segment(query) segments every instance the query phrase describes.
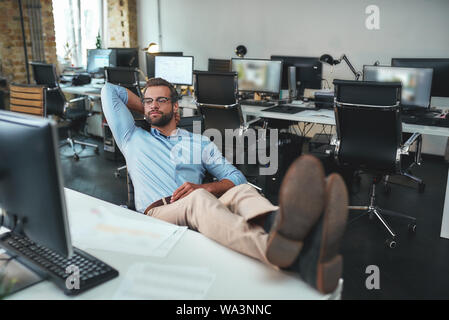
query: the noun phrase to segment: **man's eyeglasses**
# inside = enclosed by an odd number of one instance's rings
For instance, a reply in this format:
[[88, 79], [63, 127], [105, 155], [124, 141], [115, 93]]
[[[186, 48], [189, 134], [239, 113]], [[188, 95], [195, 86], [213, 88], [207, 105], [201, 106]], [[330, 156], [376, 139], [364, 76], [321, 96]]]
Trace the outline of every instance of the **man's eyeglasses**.
[[156, 101], [159, 106], [167, 104], [171, 99], [167, 97], [159, 97], [155, 99], [151, 98], [144, 98], [142, 99], [142, 103], [145, 105], [152, 105]]

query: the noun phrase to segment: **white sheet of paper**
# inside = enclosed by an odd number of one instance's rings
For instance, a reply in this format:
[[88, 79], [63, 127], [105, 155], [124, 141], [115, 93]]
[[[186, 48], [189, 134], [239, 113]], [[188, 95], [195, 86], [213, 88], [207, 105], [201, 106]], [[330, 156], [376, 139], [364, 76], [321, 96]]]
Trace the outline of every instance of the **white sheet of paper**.
[[178, 227], [178, 228], [172, 236], [171, 236], [166, 240], [157, 248], [153, 251], [151, 252], [151, 256], [156, 257], [166, 257], [167, 255], [179, 240], [186, 231], [188, 227]]
[[72, 217], [70, 221], [72, 240], [74, 245], [83, 249], [87, 248], [121, 252], [138, 255], [151, 256], [153, 251], [158, 248], [177, 231], [180, 227], [171, 224], [153, 223], [143, 223], [139, 220], [122, 218], [114, 215], [107, 215], [101, 209], [94, 209], [87, 213], [91, 215], [87, 220], [85, 214], [76, 217]]
[[159, 300], [163, 299], [168, 300], [176, 300], [181, 299], [185, 300], [196, 299], [204, 299], [215, 279], [216, 275], [206, 268], [163, 264], [159, 263], [141, 263], [130, 266], [115, 294], [113, 299], [128, 300], [128, 299], [137, 300], [151, 300], [149, 299]]

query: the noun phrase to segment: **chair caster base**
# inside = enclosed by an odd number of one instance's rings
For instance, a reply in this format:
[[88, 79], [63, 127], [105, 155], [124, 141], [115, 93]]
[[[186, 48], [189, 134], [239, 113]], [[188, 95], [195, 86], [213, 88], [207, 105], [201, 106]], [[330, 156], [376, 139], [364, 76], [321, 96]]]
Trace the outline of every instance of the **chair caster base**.
[[76, 154], [75, 153], [73, 157], [75, 161], [79, 161], [80, 158], [78, 158], [80, 157]]
[[414, 233], [412, 234], [416, 233], [416, 229], [417, 227], [416, 223], [411, 223], [408, 225], [408, 229], [409, 233]]
[[396, 247], [397, 246], [397, 242], [393, 239], [386, 239], [385, 243], [387, 247], [392, 249]]
[[117, 178], [121, 177], [120, 176], [120, 174], [117, 170], [115, 173], [114, 171], [114, 176]]

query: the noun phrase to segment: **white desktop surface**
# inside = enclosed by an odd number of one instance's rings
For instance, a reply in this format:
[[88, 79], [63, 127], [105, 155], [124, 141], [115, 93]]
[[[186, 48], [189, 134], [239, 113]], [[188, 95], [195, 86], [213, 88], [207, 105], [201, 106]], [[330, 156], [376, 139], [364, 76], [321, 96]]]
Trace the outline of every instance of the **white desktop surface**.
[[[104, 261], [119, 271], [119, 277], [114, 279], [74, 297], [68, 297], [52, 283], [47, 280], [7, 297], [11, 299], [111, 299], [115, 294], [129, 267], [136, 263], [149, 262], [182, 266], [206, 267], [217, 276], [206, 295], [206, 299], [246, 299], [250, 300], [305, 299], [329, 299], [341, 295], [342, 281], [341, 279], [339, 287], [333, 295], [322, 295], [305, 283], [296, 275], [273, 269], [256, 260], [229, 249], [207, 238], [201, 234], [188, 229], [179, 241], [166, 257], [162, 258], [140, 256], [101, 250], [86, 249], [85, 251]], [[160, 223], [154, 219], [124, 208], [66, 188], [65, 193], [69, 218], [74, 215], [97, 208], [108, 211], [112, 215], [117, 215], [131, 219], [138, 220], [145, 224]]]

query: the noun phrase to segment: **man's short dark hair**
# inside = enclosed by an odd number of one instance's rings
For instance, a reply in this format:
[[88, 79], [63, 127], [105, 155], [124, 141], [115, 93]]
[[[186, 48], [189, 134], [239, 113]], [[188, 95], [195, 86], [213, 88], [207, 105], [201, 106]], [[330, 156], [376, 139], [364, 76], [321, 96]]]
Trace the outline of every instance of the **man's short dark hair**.
[[169, 82], [162, 78], [152, 78], [147, 81], [145, 86], [144, 89], [144, 96], [146, 92], [146, 91], [149, 87], [162, 86], [168, 87], [170, 91], [170, 98], [172, 102], [173, 103], [178, 102], [179, 98], [178, 94], [174, 86]]

